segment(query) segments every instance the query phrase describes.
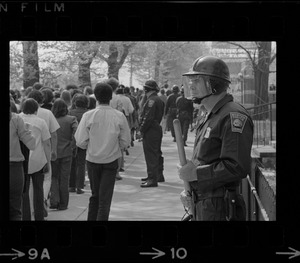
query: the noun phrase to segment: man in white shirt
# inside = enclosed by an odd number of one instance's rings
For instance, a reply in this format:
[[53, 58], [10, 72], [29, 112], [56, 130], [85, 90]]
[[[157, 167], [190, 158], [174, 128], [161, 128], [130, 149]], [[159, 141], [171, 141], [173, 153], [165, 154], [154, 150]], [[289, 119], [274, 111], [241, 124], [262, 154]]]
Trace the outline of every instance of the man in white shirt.
[[[47, 109], [41, 108], [41, 106], [43, 103], [43, 95], [40, 91], [36, 90], [33, 90], [33, 91], [29, 93], [28, 98], [32, 98], [36, 100], [39, 106], [37, 113], [37, 116], [45, 120], [51, 136], [51, 161], [55, 161], [57, 157], [56, 148], [57, 150], [57, 132], [56, 132], [60, 127], [56, 119], [51, 111]], [[45, 173], [44, 181], [43, 185], [44, 191], [44, 196], [45, 204], [48, 199], [48, 197], [51, 185], [51, 179], [52, 173], [51, 166], [50, 164], [49, 172]]]
[[116, 93], [117, 95], [120, 99], [122, 103], [123, 107], [123, 109], [122, 107], [124, 113], [127, 119], [130, 116], [128, 115], [132, 113], [134, 109], [130, 99], [126, 96], [124, 94], [124, 90], [120, 88], [121, 89], [117, 89]]
[[99, 104], [96, 108], [83, 114], [82, 118], [75, 134], [76, 145], [83, 149], [87, 149], [86, 154], [87, 168], [92, 194], [90, 198], [88, 216], [87, 221], [108, 221], [111, 203], [114, 187], [116, 174], [118, 170], [118, 160], [121, 156], [121, 149], [126, 149], [129, 145], [131, 140], [129, 127], [126, 118], [123, 113], [112, 108], [109, 103], [112, 97], [112, 90], [111, 86], [103, 82], [97, 84], [94, 90], [95, 95]]
[[[36, 140], [36, 146], [34, 150], [30, 151], [28, 167], [28, 176], [32, 179], [33, 187], [33, 194], [34, 212], [35, 220], [44, 220], [44, 199], [43, 190], [44, 174], [49, 170], [50, 164], [51, 153], [50, 138], [51, 138], [46, 122], [42, 119], [37, 116], [38, 106], [37, 102], [34, 99], [30, 98], [24, 102], [23, 111], [20, 115], [24, 121], [24, 122], [29, 124], [32, 133]], [[26, 215], [30, 214], [29, 197], [29, 180], [26, 180], [25, 193], [24, 202], [28, 203], [24, 207], [29, 210], [24, 213]], [[29, 220], [29, 218], [25, 216], [26, 219]]]

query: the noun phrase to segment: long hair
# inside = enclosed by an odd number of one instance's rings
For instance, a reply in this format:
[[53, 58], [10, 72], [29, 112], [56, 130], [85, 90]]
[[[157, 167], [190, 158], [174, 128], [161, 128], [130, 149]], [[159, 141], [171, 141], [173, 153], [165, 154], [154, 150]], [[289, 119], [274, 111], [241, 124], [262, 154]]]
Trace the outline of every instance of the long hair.
[[68, 114], [68, 107], [66, 103], [63, 99], [56, 99], [54, 102], [51, 110], [53, 114], [56, 118], [62, 117]]
[[71, 104], [71, 95], [69, 91], [67, 90], [63, 90], [60, 96], [60, 98], [64, 100], [66, 102], [67, 106], [70, 106]]

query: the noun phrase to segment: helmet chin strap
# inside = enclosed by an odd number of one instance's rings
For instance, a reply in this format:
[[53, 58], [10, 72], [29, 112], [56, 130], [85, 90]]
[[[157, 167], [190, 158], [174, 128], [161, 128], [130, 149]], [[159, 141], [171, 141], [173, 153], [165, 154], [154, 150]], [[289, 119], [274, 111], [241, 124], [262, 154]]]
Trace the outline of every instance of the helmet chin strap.
[[197, 104], [201, 104], [201, 103], [203, 99], [211, 96], [212, 95], [216, 94], [216, 90], [211, 88], [210, 83], [208, 80], [206, 83], [206, 86], [210, 86], [209, 87], [211, 91], [211, 93], [200, 98], [194, 97], [192, 99], [193, 103]]
[[194, 97], [192, 99], [193, 103], [197, 104], [201, 104], [201, 103], [203, 99], [208, 97], [214, 94], [215, 93], [211, 93], [205, 96], [200, 98]]

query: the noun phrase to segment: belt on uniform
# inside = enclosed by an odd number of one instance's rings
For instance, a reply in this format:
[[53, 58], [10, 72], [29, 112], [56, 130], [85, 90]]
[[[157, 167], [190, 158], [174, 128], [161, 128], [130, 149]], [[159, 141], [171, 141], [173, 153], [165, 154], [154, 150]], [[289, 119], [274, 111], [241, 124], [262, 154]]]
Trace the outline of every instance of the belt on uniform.
[[209, 198], [224, 197], [226, 191], [224, 187], [220, 187], [220, 188], [215, 189], [211, 191], [204, 193], [200, 193], [196, 191], [197, 201], [204, 200]]
[[194, 190], [196, 193], [197, 201], [204, 200], [210, 198], [221, 198], [225, 197], [227, 191], [234, 192], [237, 194], [239, 194], [239, 187], [237, 186], [235, 187], [229, 187], [231, 188], [224, 187], [220, 187], [218, 188], [205, 193], [200, 193], [195, 190]]

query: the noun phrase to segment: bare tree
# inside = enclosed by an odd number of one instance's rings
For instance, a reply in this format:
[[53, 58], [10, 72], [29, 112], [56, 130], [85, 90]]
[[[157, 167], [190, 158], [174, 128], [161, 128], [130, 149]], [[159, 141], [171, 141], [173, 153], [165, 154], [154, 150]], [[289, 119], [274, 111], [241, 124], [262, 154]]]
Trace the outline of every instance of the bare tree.
[[136, 44], [133, 42], [122, 42], [121, 45], [117, 45], [115, 42], [111, 42], [109, 46], [109, 52], [108, 57], [104, 56], [103, 54], [99, 54], [99, 57], [107, 63], [108, 67], [108, 71], [107, 73], [108, 77], [113, 77], [117, 79], [119, 78], [119, 71], [120, 69], [123, 65], [127, 56], [128, 56], [130, 49]]
[[[268, 91], [268, 84], [270, 70], [270, 66], [276, 57], [276, 53], [272, 53], [271, 46], [271, 42], [254, 42], [257, 48], [256, 52], [251, 53], [250, 50], [245, 47], [241, 44], [234, 42], [227, 42], [244, 50], [248, 56], [253, 70], [254, 75], [254, 79], [255, 99], [254, 104], [255, 106], [267, 103], [269, 102]], [[258, 118], [268, 118], [267, 110], [268, 112], [268, 105], [259, 110], [267, 113], [261, 114]]]

